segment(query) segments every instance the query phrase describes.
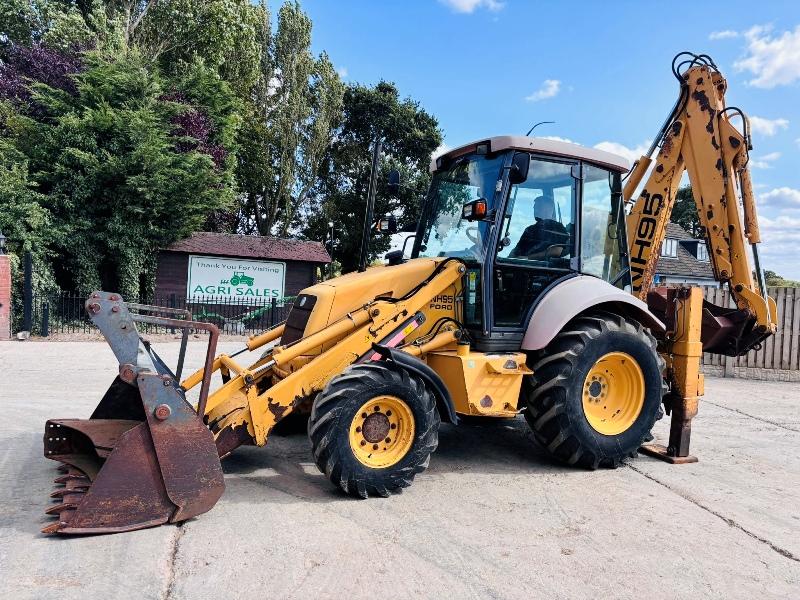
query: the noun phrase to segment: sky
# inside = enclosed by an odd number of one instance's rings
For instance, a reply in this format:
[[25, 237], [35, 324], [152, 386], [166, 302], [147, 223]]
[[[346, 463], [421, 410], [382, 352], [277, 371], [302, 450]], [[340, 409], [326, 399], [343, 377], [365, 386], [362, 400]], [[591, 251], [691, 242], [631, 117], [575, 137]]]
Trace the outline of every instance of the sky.
[[302, 5], [313, 21], [313, 46], [316, 52], [326, 51], [345, 81], [372, 84], [384, 79], [396, 83], [402, 95], [411, 97], [440, 121], [446, 149], [493, 135], [524, 134], [537, 121], [556, 121], [536, 129], [537, 136], [554, 136], [616, 152], [634, 161], [650, 143], [677, 98], [678, 86], [669, 68], [674, 55], [684, 50], [711, 55], [728, 81], [727, 103], [741, 108], [750, 116], [754, 149], [751, 153], [751, 168], [762, 228], [761, 265], [787, 278], [800, 279], [800, 1], [763, 0], [758, 2], [735, 0], [608, 1], [482, 0], [302, 0]]

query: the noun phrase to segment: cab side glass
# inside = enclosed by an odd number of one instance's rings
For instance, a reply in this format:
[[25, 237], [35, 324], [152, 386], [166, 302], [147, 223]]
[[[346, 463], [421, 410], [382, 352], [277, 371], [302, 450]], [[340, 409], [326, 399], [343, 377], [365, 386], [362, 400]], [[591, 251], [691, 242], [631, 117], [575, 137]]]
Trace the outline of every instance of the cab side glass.
[[619, 174], [592, 165], [584, 165], [584, 175], [581, 220], [581, 271], [586, 274], [594, 275], [608, 281], [615, 281], [624, 267], [621, 260], [621, 243], [625, 243], [623, 223], [624, 215], [619, 195], [615, 195], [613, 191], [619, 184]]

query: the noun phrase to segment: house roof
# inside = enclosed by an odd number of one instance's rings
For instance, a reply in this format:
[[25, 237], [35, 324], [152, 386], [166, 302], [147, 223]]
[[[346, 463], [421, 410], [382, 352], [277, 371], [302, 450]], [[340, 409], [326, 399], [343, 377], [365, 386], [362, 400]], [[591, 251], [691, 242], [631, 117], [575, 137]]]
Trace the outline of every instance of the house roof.
[[197, 254], [227, 256], [244, 258], [303, 261], [318, 263], [329, 263], [331, 259], [324, 245], [320, 242], [283, 238], [249, 235], [203, 232], [196, 232], [188, 238], [179, 241], [168, 247], [167, 251]]
[[669, 222], [666, 228], [666, 233], [665, 237], [668, 238], [676, 239], [680, 241], [701, 241], [693, 237], [690, 233], [685, 230], [679, 225], [677, 223]]
[[665, 239], [678, 239], [677, 258], [672, 258], [660, 256], [655, 270], [658, 275], [704, 278], [715, 280], [713, 269], [710, 262], [698, 260], [695, 256], [687, 247], [691, 242], [705, 244], [704, 240], [698, 240], [678, 225], [674, 223], [668, 223]]

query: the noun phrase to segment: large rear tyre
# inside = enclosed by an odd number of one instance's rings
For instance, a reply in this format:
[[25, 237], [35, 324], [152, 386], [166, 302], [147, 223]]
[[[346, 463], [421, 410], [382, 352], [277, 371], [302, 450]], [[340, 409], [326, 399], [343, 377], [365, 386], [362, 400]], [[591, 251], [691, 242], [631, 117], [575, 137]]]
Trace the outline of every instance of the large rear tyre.
[[434, 398], [421, 379], [391, 363], [374, 362], [350, 367], [332, 380], [314, 401], [308, 431], [316, 465], [333, 483], [349, 494], [363, 498], [373, 495], [384, 497], [410, 485], [416, 475], [427, 468], [431, 453], [437, 448], [440, 419]]
[[600, 467], [617, 467], [625, 457], [634, 456], [640, 445], [649, 438], [654, 423], [661, 415], [663, 361], [657, 352], [655, 339], [640, 323], [612, 313], [597, 311], [577, 318], [568, 324], [544, 350], [531, 358], [534, 374], [524, 386], [525, 415], [537, 441], [555, 458], [568, 464], [593, 469]]

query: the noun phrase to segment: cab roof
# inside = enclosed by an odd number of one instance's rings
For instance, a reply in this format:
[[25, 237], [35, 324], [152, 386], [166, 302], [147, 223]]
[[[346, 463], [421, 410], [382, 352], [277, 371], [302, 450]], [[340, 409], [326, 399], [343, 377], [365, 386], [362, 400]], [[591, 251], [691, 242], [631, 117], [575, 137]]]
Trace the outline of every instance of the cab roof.
[[437, 160], [442, 157], [450, 159], [469, 153], [474, 152], [477, 145], [489, 143], [489, 152], [498, 152], [510, 149], [521, 150], [555, 156], [579, 159], [623, 173], [628, 171], [630, 167], [629, 162], [626, 158], [612, 153], [567, 142], [538, 137], [518, 136], [505, 135], [493, 137], [476, 141], [451, 150], [431, 160], [429, 172], [433, 173], [437, 167]]

